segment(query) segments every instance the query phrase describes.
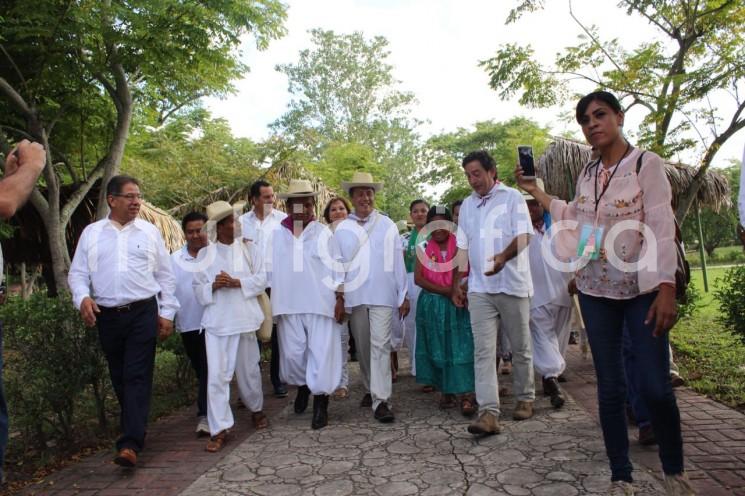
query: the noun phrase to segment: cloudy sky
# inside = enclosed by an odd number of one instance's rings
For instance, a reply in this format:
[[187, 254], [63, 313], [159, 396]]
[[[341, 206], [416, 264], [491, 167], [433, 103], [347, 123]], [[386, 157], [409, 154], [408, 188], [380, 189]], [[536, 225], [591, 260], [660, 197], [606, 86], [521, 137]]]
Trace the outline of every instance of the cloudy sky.
[[[208, 100], [207, 105], [214, 115], [228, 119], [236, 135], [259, 140], [269, 136], [268, 125], [283, 113], [289, 100], [286, 78], [274, 70], [275, 64], [295, 62], [299, 50], [309, 47], [309, 30], [316, 27], [342, 32], [362, 31], [367, 36], [381, 35], [389, 39], [390, 61], [402, 89], [413, 92], [419, 100], [413, 114], [428, 123], [418, 130], [424, 136], [468, 126], [480, 120], [505, 120], [518, 115], [529, 117], [551, 127], [556, 134], [565, 131], [579, 132], [575, 123], [562, 120], [562, 115], [572, 110], [572, 106], [537, 111], [522, 107], [515, 101], [501, 101], [497, 93], [489, 88], [487, 75], [477, 64], [495, 53], [498, 46], [504, 43], [532, 43], [540, 60], [549, 63], [560, 48], [576, 43], [581, 28], [570, 18], [567, 0], [550, 0], [546, 10], [526, 15], [517, 23], [505, 26], [504, 21], [514, 1], [506, 0], [290, 0], [286, 26], [288, 34], [264, 51], [257, 51], [249, 37], [243, 42], [243, 61], [252, 69], [244, 79], [236, 83], [237, 94], [223, 100]], [[618, 38], [623, 46], [631, 47], [654, 36], [656, 32], [641, 19], [626, 16], [612, 0], [573, 0], [574, 13], [587, 25], [596, 24], [605, 39]], [[715, 159], [715, 165], [727, 164], [729, 158], [741, 159], [745, 142], [745, 131], [741, 131], [724, 146]], [[639, 122], [641, 116], [632, 109], [627, 119], [627, 127]], [[724, 108], [733, 105], [732, 101], [722, 99], [714, 102]], [[695, 157], [683, 155], [682, 160], [691, 161]]]

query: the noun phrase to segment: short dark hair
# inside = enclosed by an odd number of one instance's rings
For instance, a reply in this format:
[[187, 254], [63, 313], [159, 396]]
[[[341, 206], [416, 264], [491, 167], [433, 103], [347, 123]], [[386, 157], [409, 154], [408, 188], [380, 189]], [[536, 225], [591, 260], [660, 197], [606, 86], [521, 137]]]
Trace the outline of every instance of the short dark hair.
[[455, 200], [451, 205], [450, 210], [453, 211], [454, 211], [456, 207], [460, 207], [462, 205], [463, 201], [462, 199], [457, 199], [459, 200]]
[[331, 224], [332, 222], [330, 218], [330, 210], [333, 204], [339, 201], [343, 203], [348, 213], [351, 212], [351, 207], [349, 203], [344, 197], [336, 196], [329, 200], [325, 207], [323, 212], [323, 216], [327, 224]]
[[419, 204], [424, 204], [428, 209], [429, 207], [429, 205], [425, 200], [421, 199], [417, 199], [413, 201], [412, 201], [409, 206], [409, 211], [411, 212], [415, 206]]
[[479, 162], [484, 170], [487, 171], [496, 170], [496, 163], [492, 156], [485, 150], [479, 150], [468, 153], [463, 159], [462, 163], [462, 167], [464, 167], [469, 163], [475, 161]]
[[262, 180], [256, 180], [250, 187], [250, 196], [252, 199], [257, 198], [261, 196], [261, 187], [271, 187], [271, 184], [266, 181]]
[[445, 206], [433, 205], [429, 210], [427, 214], [427, 223], [432, 222], [433, 218], [437, 216], [445, 217], [446, 221], [452, 222], [452, 215], [449, 209]]
[[123, 187], [127, 184], [136, 184], [139, 188], [140, 184], [137, 179], [131, 176], [125, 175], [118, 175], [112, 177], [107, 184], [106, 189], [106, 196], [112, 196], [121, 194]]
[[206, 215], [203, 213], [195, 211], [190, 211], [192, 212], [187, 213], [182, 220], [182, 230], [186, 231], [186, 227], [189, 222], [200, 221], [207, 222], [208, 219]]
[[606, 104], [617, 114], [623, 111], [622, 107], [616, 96], [609, 92], [605, 91], [596, 91], [586, 95], [579, 100], [576, 107], [576, 120], [580, 125], [590, 103], [594, 101], [599, 101]]

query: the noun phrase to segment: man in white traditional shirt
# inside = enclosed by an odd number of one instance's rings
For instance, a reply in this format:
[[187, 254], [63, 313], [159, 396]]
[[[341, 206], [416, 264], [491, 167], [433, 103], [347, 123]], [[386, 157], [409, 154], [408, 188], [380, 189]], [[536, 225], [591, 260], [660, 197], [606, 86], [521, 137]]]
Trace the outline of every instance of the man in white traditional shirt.
[[339, 345], [340, 335], [335, 320], [340, 323], [344, 318], [344, 299], [342, 291], [344, 277], [337, 243], [329, 228], [315, 220], [316, 193], [308, 180], [291, 180], [287, 193], [279, 194], [280, 199], [285, 199], [288, 216], [275, 233], [273, 242], [272, 285], [274, 292], [272, 311], [277, 320], [277, 329], [281, 349], [280, 376], [286, 384], [299, 386], [293, 409], [300, 415], [307, 407], [310, 395], [314, 395], [311, 428], [319, 429], [327, 425], [329, 395], [335, 391], [341, 379], [342, 365], [342, 351]]
[[[544, 256], [543, 249], [550, 251], [550, 246], [542, 246], [550, 240], [545, 235], [550, 225], [550, 217], [544, 211], [543, 207], [529, 193], [523, 193], [533, 225], [534, 233], [528, 249], [534, 294], [530, 301], [530, 326], [533, 348], [533, 360], [536, 371], [541, 374], [544, 394], [549, 396], [553, 408], [561, 408], [566, 401], [559, 385], [559, 378], [564, 371], [566, 365], [564, 355], [569, 339], [572, 301], [567, 288], [572, 272], [558, 270], [551, 266], [550, 259]], [[537, 178], [537, 187], [543, 191], [543, 179]]]
[[79, 239], [68, 276], [68, 280], [75, 306], [79, 309], [85, 324], [92, 327], [97, 324], [100, 342], [108, 363], [112, 384], [120, 405], [122, 434], [116, 444], [119, 453], [114, 460], [120, 466], [133, 467], [144, 445], [151, 395], [155, 354], [156, 336], [164, 339], [172, 333], [172, 322], [179, 305], [174, 295], [175, 282], [170, 259], [160, 232], [153, 224], [138, 218], [142, 198], [137, 180], [128, 176], [114, 176], [107, 185], [106, 189], [110, 215], [106, 218], [88, 225]]
[[197, 436], [210, 435], [207, 419], [207, 360], [205, 344], [205, 336], [201, 324], [203, 309], [202, 305], [197, 301], [193, 286], [194, 276], [197, 270], [195, 262], [199, 251], [208, 245], [207, 235], [203, 230], [207, 218], [202, 212], [190, 212], [182, 219], [182, 227], [186, 240], [186, 245], [171, 255], [173, 269], [176, 280], [176, 287], [175, 294], [180, 306], [175, 319], [175, 326], [181, 337], [185, 352], [189, 359], [198, 381], [197, 408], [198, 423], [196, 429]]
[[211, 243], [199, 252], [196, 263], [199, 269], [194, 278], [194, 289], [197, 301], [204, 307], [201, 325], [205, 332], [205, 341], [208, 364], [208, 406], [207, 413], [211, 437], [206, 446], [208, 452], [219, 452], [228, 440], [229, 429], [235, 424], [229, 401], [230, 397], [230, 380], [236, 374], [239, 393], [243, 404], [251, 411], [254, 427], [258, 430], [268, 427], [268, 420], [263, 413], [263, 399], [258, 344], [256, 334], [265, 317], [256, 297], [266, 288], [266, 276], [261, 253], [256, 245], [235, 237], [235, 209], [225, 201], [211, 203], [207, 208], [208, 221], [206, 227]]
[[533, 416], [534, 385], [532, 351], [529, 324], [530, 298], [533, 293], [529, 264], [525, 250], [533, 230], [526, 204], [518, 191], [496, 180], [496, 162], [485, 150], [469, 153], [463, 160], [462, 165], [473, 192], [464, 200], [460, 211], [457, 238], [458, 249], [458, 276], [453, 278], [453, 303], [461, 308], [466, 302], [466, 293], [459, 283], [461, 276], [469, 265], [467, 298], [474, 341], [474, 363], [476, 398], [479, 406], [479, 417], [467, 428], [471, 434], [496, 434], [501, 431], [498, 420], [500, 412], [496, 360], [498, 331], [507, 332], [513, 355], [513, 393], [518, 401], [512, 417], [516, 420], [524, 420]]
[[[259, 180], [250, 185], [250, 202], [252, 206], [251, 210], [239, 218], [242, 237], [258, 246], [264, 261], [264, 267], [267, 274], [267, 283], [266, 292], [271, 298], [271, 256], [272, 239], [273, 235], [280, 226], [280, 222], [286, 218], [287, 214], [273, 208], [275, 196], [272, 186], [267, 181]], [[276, 397], [287, 397], [287, 389], [281, 382], [279, 370], [281, 351], [278, 340], [276, 326], [272, 329], [271, 344], [270, 377]]]
[[406, 274], [402, 251], [402, 243], [395, 223], [375, 209], [375, 195], [382, 187], [382, 183], [374, 181], [369, 173], [355, 172], [351, 181], [342, 182], [342, 187], [350, 196], [355, 211], [336, 228], [334, 235], [339, 244], [343, 261], [348, 265], [344, 289], [345, 306], [351, 310], [351, 331], [355, 340], [363, 383], [367, 392], [360, 406], [371, 406], [376, 419], [384, 423], [391, 422], [395, 419], [389, 405], [392, 392], [392, 379], [390, 362], [392, 318], [405, 318], [409, 311]]

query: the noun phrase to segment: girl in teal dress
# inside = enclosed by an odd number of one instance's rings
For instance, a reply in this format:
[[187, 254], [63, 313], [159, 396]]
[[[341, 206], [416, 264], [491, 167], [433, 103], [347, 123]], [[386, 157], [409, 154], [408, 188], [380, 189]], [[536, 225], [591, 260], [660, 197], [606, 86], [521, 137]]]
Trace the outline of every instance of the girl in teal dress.
[[417, 245], [417, 257], [415, 269], [415, 283], [422, 288], [417, 304], [416, 321], [417, 331], [416, 354], [417, 371], [416, 378], [417, 383], [435, 386], [442, 394], [439, 406], [444, 408], [456, 406], [456, 395], [460, 396], [461, 413], [468, 416], [475, 413], [473, 356], [474, 350], [469, 314], [467, 308], [458, 308], [451, 302], [451, 288], [453, 273], [452, 261], [457, 250], [450, 211], [446, 207], [432, 206], [427, 215], [427, 225], [434, 221], [448, 221], [451, 228], [441, 228], [433, 230], [430, 239]]

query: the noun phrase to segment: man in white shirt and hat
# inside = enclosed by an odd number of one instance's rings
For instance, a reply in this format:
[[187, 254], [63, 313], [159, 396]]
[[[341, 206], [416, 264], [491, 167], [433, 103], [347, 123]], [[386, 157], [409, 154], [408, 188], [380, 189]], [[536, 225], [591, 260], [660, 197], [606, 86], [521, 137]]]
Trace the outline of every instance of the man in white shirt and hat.
[[533, 233], [532, 225], [526, 203], [518, 191], [503, 184], [496, 177], [496, 162], [486, 151], [468, 153], [461, 163], [473, 193], [463, 201], [460, 211], [457, 238], [459, 275], [453, 278], [453, 303], [460, 308], [466, 304], [466, 294], [459, 281], [469, 266], [467, 298], [474, 341], [474, 363], [476, 398], [479, 406], [479, 417], [467, 428], [470, 433], [478, 435], [498, 434], [500, 409], [496, 363], [498, 332], [506, 332], [512, 349], [513, 392], [517, 400], [512, 419], [523, 420], [532, 417], [535, 394], [531, 338], [529, 325], [530, 301], [533, 289], [526, 248]]
[[355, 339], [363, 383], [367, 392], [360, 406], [371, 406], [378, 421], [385, 423], [394, 421], [394, 415], [390, 408], [390, 400], [392, 393], [392, 379], [390, 362], [392, 320], [406, 317], [409, 311], [409, 302], [407, 298], [407, 282], [402, 250], [402, 243], [395, 222], [375, 209], [375, 195], [384, 185], [380, 182], [375, 182], [369, 173], [355, 172], [350, 182], [342, 182], [342, 187], [350, 197], [355, 211], [336, 228], [334, 235], [338, 241], [343, 261], [348, 265], [344, 289], [345, 306], [351, 310], [351, 331]]
[[[274, 208], [275, 196], [272, 186], [264, 180], [257, 180], [250, 186], [250, 202], [253, 209], [239, 217], [241, 236], [245, 239], [257, 245], [264, 260], [264, 266], [267, 276], [267, 283], [266, 292], [271, 298], [271, 280], [272, 240], [274, 233], [279, 229], [281, 221], [286, 218], [286, 214]], [[287, 389], [281, 382], [279, 370], [281, 351], [275, 326], [272, 331], [271, 342], [270, 377], [274, 390], [275, 396], [280, 398], [288, 396]]]
[[198, 424], [196, 430], [197, 436], [210, 435], [209, 425], [207, 419], [207, 360], [205, 342], [205, 336], [201, 324], [203, 309], [202, 305], [197, 301], [193, 286], [194, 275], [197, 271], [196, 259], [199, 251], [208, 245], [207, 236], [203, 229], [208, 218], [201, 212], [190, 212], [182, 219], [182, 227], [186, 240], [186, 245], [171, 255], [172, 266], [176, 280], [175, 296], [179, 303], [180, 307], [175, 317], [175, 326], [182, 339], [183, 346], [198, 380], [197, 411]]
[[112, 384], [120, 405], [120, 421], [122, 433], [116, 444], [118, 454], [114, 460], [119, 466], [132, 467], [137, 464], [137, 454], [143, 449], [150, 404], [155, 356], [156, 336], [165, 339], [172, 331], [172, 322], [179, 305], [174, 295], [175, 283], [170, 257], [160, 233], [154, 225], [138, 217], [142, 199], [137, 179], [121, 175], [112, 178], [106, 186], [107, 200], [111, 212], [108, 217], [87, 226], [83, 231], [77, 245], [68, 276], [68, 281], [74, 302], [87, 326], [97, 325], [100, 342], [108, 363]]
[[197, 300], [204, 308], [201, 324], [205, 331], [205, 341], [208, 364], [208, 403], [207, 414], [211, 437], [205, 449], [210, 452], [220, 451], [228, 440], [229, 429], [235, 424], [230, 405], [230, 382], [234, 374], [237, 378], [238, 388], [242, 402], [252, 413], [252, 419], [256, 430], [268, 427], [268, 420], [262, 411], [263, 399], [258, 345], [256, 333], [264, 320], [264, 315], [257, 298], [266, 288], [266, 276], [261, 253], [256, 245], [235, 237], [236, 210], [226, 201], [217, 201], [207, 207], [208, 222], [205, 228], [212, 243], [199, 251], [196, 263], [199, 269], [194, 278], [194, 289]]
[[344, 275], [337, 244], [329, 228], [315, 220], [316, 193], [309, 180], [292, 180], [286, 193], [278, 194], [279, 198], [285, 200], [288, 216], [273, 237], [272, 286], [274, 292], [272, 311], [277, 320], [277, 331], [281, 348], [280, 377], [286, 384], [299, 386], [293, 409], [300, 415], [308, 407], [309, 395], [313, 395], [313, 415], [311, 425], [314, 430], [327, 426], [329, 395], [335, 391], [341, 379], [342, 363], [339, 329], [335, 322], [341, 323], [344, 317], [344, 297], [342, 291]]
[[[541, 374], [544, 394], [550, 397], [551, 405], [560, 409], [566, 401], [559, 385], [559, 378], [564, 371], [566, 365], [564, 355], [569, 339], [572, 301], [567, 288], [573, 272], [558, 270], [551, 261], [558, 261], [551, 249], [550, 238], [545, 235], [550, 227], [550, 216], [536, 200], [529, 193], [523, 193], [531, 217], [534, 233], [529, 245], [528, 250], [534, 293], [530, 301], [530, 326], [533, 348], [533, 360], [536, 371]], [[536, 178], [537, 186], [543, 192], [544, 186], [542, 179]]]

